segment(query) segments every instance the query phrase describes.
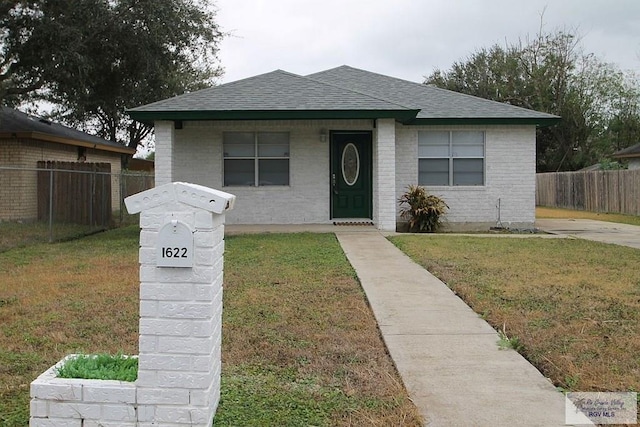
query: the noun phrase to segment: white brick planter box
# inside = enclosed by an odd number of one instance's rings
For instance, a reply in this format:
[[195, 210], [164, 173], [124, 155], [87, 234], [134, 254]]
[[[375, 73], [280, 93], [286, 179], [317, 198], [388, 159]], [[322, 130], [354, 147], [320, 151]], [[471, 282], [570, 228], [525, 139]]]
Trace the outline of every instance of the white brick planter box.
[[136, 384], [132, 382], [110, 380], [70, 379], [57, 377], [56, 370], [68, 360], [77, 355], [69, 355], [43, 373], [31, 383], [30, 427], [49, 427], [53, 426], [76, 427], [117, 427], [137, 426]]

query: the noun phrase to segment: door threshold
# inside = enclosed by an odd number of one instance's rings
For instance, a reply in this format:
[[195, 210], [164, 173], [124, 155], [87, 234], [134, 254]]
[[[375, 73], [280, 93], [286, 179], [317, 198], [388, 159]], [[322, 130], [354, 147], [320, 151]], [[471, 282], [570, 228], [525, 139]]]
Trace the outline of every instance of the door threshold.
[[338, 220], [334, 220], [333, 223], [336, 226], [373, 226], [374, 224], [372, 220], [370, 219], [340, 219]]

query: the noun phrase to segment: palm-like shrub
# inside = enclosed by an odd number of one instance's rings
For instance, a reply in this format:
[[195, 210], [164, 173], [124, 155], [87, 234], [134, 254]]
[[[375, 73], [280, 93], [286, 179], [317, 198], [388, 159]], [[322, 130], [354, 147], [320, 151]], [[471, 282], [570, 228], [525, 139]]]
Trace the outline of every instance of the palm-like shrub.
[[441, 224], [443, 215], [447, 212], [448, 206], [442, 199], [434, 195], [429, 195], [424, 188], [418, 185], [409, 185], [407, 191], [399, 198], [400, 208], [400, 214], [402, 218], [408, 220], [409, 228], [409, 232], [435, 232]]

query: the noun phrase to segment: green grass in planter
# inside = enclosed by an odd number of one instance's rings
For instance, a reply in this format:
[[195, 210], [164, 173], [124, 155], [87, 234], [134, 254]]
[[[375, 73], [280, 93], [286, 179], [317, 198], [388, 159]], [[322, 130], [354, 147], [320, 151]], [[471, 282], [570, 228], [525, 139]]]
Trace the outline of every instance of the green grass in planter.
[[63, 366], [56, 370], [57, 376], [63, 378], [97, 379], [104, 380], [116, 380], [132, 382], [137, 379], [138, 365], [138, 359], [133, 357], [127, 357], [121, 354], [114, 355], [104, 354], [98, 354], [96, 355], [79, 355], [66, 361]]

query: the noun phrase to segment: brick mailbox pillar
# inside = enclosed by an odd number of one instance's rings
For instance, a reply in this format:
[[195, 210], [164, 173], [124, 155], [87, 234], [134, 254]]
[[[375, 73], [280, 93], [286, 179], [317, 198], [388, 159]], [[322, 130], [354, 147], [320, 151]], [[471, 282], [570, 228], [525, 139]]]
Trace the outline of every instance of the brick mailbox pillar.
[[220, 398], [222, 292], [225, 212], [233, 208], [236, 196], [198, 185], [176, 182], [157, 187], [129, 197], [125, 201], [129, 213], [140, 213], [140, 283], [139, 368], [136, 389], [137, 421], [139, 426], [163, 425], [210, 426]]
[[236, 196], [197, 185], [177, 182], [168, 184], [128, 197], [125, 201], [129, 213], [140, 213], [140, 282], [139, 363], [138, 380], [134, 383], [120, 381], [58, 378], [56, 370], [74, 355], [68, 356], [42, 374], [31, 383], [30, 427], [151, 427], [210, 426], [220, 398], [222, 291], [225, 213], [233, 207]]

